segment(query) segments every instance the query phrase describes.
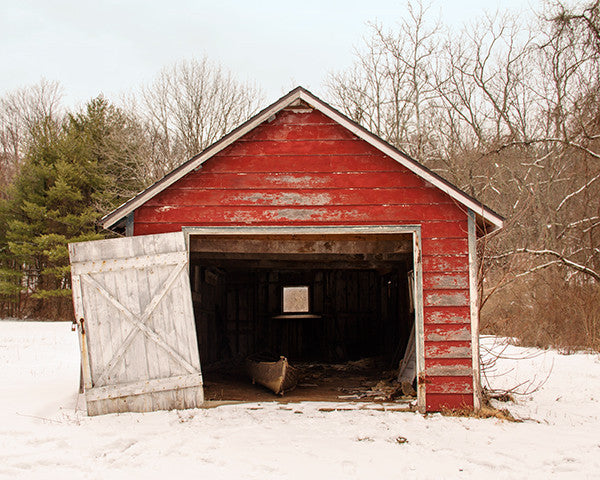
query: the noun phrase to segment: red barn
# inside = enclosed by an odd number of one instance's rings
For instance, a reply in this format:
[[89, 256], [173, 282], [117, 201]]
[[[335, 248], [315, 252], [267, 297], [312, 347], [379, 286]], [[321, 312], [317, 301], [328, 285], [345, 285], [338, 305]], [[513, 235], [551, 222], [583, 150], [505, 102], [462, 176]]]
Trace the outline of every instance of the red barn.
[[[201, 368], [268, 349], [292, 360], [332, 363], [375, 357], [383, 359], [383, 369], [407, 364], [413, 344], [419, 410], [436, 411], [445, 408], [480, 407], [476, 238], [503, 226], [503, 218], [302, 88], [298, 87], [102, 219], [102, 226], [138, 238], [138, 247], [125, 246], [129, 238], [96, 242], [92, 252], [80, 244], [71, 245], [76, 315], [89, 323], [82, 336], [88, 404], [98, 403], [91, 413], [195, 406], [203, 400]], [[159, 264], [174, 255], [157, 234], [184, 231], [186, 244], [177, 248], [186, 252], [191, 283], [191, 295], [150, 286], [144, 295], [133, 289], [157, 275]], [[130, 329], [108, 326], [112, 333], [102, 333], [100, 307], [92, 305], [91, 287], [101, 284], [111, 317], [123, 315]], [[120, 286], [117, 278], [98, 280], [101, 268], [90, 266], [108, 258], [115, 262], [110, 274], [137, 258], [136, 274]], [[127, 377], [132, 369], [126, 357], [132, 348], [145, 357], [144, 373]], [[152, 371], [152, 366], [166, 350], [172, 366], [163, 372]], [[184, 329], [176, 320], [166, 320], [172, 307], [191, 318]], [[177, 296], [192, 296], [191, 307], [181, 307]], [[177, 400], [177, 390], [183, 388], [189, 400]], [[171, 400], [157, 397], [158, 392], [172, 392]], [[121, 407], [107, 406], [116, 397], [121, 400]], [[163, 284], [173, 277], [165, 271]], [[141, 387], [144, 381], [155, 387]]]

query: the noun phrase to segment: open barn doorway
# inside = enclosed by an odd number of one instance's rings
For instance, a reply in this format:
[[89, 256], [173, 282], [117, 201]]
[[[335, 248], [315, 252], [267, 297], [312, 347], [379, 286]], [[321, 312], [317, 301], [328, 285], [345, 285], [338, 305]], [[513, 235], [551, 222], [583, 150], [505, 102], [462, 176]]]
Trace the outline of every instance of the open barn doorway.
[[367, 233], [352, 230], [339, 233], [312, 229], [291, 232], [280, 229], [227, 230], [189, 229], [190, 273], [200, 360], [204, 377], [205, 397], [207, 401], [260, 401], [278, 399], [272, 392], [252, 382], [246, 371], [246, 358], [258, 356], [285, 357], [298, 370], [298, 386], [280, 398], [290, 401], [313, 400], [341, 401], [346, 400], [389, 400], [406, 395], [394, 381], [414, 330], [418, 310], [414, 297], [415, 261], [415, 234], [411, 231]]

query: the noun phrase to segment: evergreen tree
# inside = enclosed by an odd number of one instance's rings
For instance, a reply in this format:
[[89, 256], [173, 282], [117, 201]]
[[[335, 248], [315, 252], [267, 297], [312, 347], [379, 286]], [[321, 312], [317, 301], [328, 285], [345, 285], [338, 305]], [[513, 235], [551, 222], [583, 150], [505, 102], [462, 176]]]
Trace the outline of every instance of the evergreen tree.
[[89, 102], [83, 112], [68, 115], [61, 126], [49, 119], [41, 120], [25, 158], [24, 163], [1, 208], [0, 236], [4, 237], [0, 250], [4, 255], [5, 268], [0, 273], [0, 294], [13, 295], [24, 287], [36, 298], [61, 297], [66, 300], [71, 294], [68, 243], [102, 238], [106, 235], [98, 229], [96, 223], [99, 218], [143, 187], [143, 147], [135, 122], [101, 96]]

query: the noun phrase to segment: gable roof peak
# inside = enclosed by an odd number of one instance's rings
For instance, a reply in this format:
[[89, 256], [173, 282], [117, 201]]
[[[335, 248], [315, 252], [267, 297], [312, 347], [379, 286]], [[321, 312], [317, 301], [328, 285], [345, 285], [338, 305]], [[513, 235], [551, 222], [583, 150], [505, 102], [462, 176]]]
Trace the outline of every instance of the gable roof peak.
[[501, 216], [424, 166], [406, 154], [369, 131], [300, 85], [289, 92], [208, 147], [123, 204], [100, 220], [100, 224], [105, 228], [109, 229], [122, 221], [125, 217], [147, 201], [190, 172], [197, 169], [206, 161], [250, 131], [283, 110], [288, 108], [306, 111], [310, 108], [318, 111], [349, 130], [362, 139], [401, 164], [417, 175], [443, 191], [459, 203], [475, 213], [483, 222], [491, 227], [489, 232], [503, 227], [504, 220]]

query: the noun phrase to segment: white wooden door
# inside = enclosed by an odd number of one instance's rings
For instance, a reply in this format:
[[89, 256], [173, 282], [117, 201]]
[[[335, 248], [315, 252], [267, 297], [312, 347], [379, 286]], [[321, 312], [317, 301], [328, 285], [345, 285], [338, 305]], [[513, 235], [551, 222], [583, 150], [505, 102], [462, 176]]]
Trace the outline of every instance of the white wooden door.
[[75, 313], [79, 328], [84, 383], [88, 414], [93, 415], [117, 412], [193, 408], [203, 404], [202, 380], [188, 273], [188, 255], [183, 232], [170, 233], [69, 244]]

